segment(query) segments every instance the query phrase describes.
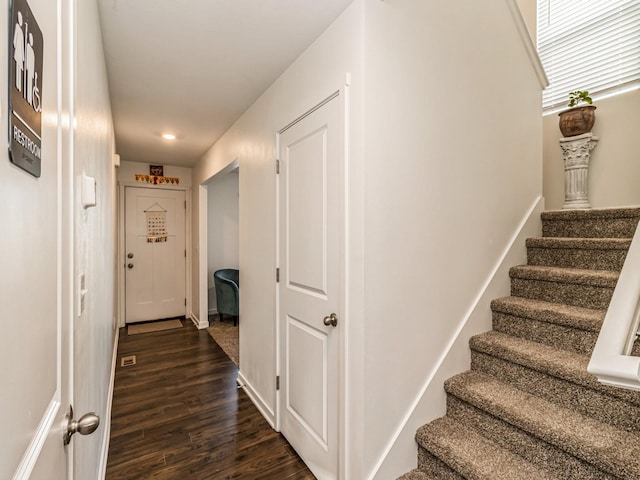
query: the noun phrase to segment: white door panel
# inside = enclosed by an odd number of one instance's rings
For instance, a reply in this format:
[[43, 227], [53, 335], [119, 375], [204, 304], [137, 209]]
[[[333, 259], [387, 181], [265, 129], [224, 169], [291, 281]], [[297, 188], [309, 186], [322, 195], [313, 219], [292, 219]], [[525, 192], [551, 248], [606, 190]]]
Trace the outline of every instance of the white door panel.
[[342, 155], [342, 134], [340, 118], [340, 100], [336, 97], [302, 118], [279, 135], [280, 163], [279, 207], [280, 211], [280, 249], [279, 258], [281, 273], [279, 289], [279, 310], [281, 357], [280, 410], [279, 415], [281, 431], [316, 476], [325, 479], [338, 478], [338, 412], [340, 323], [335, 327], [326, 325], [323, 319], [333, 313], [340, 314], [342, 291], [340, 269], [341, 242], [340, 219], [340, 195]]
[[[41, 155], [41, 177], [36, 178], [11, 164], [5, 148], [0, 159], [0, 218], [3, 224], [0, 239], [0, 303], [2, 307], [3, 333], [0, 339], [0, 384], [2, 388], [0, 418], [3, 433], [0, 437], [0, 478], [20, 480], [30, 478], [66, 479], [70, 471], [68, 453], [62, 442], [62, 421], [71, 399], [73, 345], [71, 341], [72, 313], [65, 304], [71, 289], [70, 276], [64, 276], [72, 259], [67, 254], [68, 237], [65, 228], [71, 222], [67, 195], [71, 187], [60, 139], [68, 141], [58, 119], [64, 114], [58, 91], [60, 49], [57, 40], [60, 24], [58, 10], [69, 2], [48, 0], [29, 0], [29, 6], [43, 34], [44, 48], [42, 74], [38, 82], [42, 104]], [[0, 31], [3, 38], [8, 39], [7, 25], [19, 24], [17, 18], [8, 19], [10, 1], [0, 12]], [[19, 10], [23, 27], [35, 28], [24, 4], [16, 3], [16, 17]], [[8, 133], [8, 103], [2, 102], [0, 131]], [[7, 92], [9, 74], [0, 79], [0, 90]], [[6, 66], [8, 53], [6, 48], [1, 56], [1, 63]]]
[[[125, 194], [125, 256], [124, 260], [126, 267], [126, 322], [130, 323], [185, 315], [186, 264], [185, 247], [185, 191], [126, 187]], [[149, 242], [148, 217], [149, 212], [161, 214], [166, 230], [166, 238], [162, 241]]]

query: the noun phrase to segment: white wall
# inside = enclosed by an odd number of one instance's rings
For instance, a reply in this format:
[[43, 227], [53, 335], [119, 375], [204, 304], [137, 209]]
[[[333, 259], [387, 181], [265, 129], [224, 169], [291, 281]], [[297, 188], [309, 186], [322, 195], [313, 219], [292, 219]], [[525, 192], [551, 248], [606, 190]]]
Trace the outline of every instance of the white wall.
[[[592, 208], [602, 208], [640, 205], [640, 190], [637, 185], [636, 179], [640, 178], [640, 144], [637, 140], [637, 133], [640, 126], [640, 89], [627, 93], [595, 101], [596, 108], [596, 119], [592, 133], [600, 139], [592, 153], [589, 170], [589, 200]], [[544, 115], [544, 194], [547, 209], [561, 209], [564, 202], [564, 189], [563, 158], [558, 141], [562, 136], [558, 126], [558, 114]]]
[[97, 184], [97, 206], [87, 209], [81, 207], [78, 192], [75, 203], [75, 224], [74, 267], [76, 280], [80, 273], [85, 273], [88, 291], [84, 313], [75, 320], [74, 336], [75, 390], [74, 408], [77, 416], [94, 410], [101, 418], [101, 426], [93, 435], [74, 439], [75, 478], [100, 479], [99, 465], [103, 459], [109, 417], [107, 409], [115, 330], [115, 317], [116, 173], [112, 161], [114, 150], [114, 137], [105, 64], [96, 2], [76, 0], [75, 87], [73, 123], [77, 126], [74, 130], [74, 151], [75, 191], [80, 192], [79, 180], [82, 173], [95, 177]]
[[[5, 428], [1, 440], [3, 452], [0, 462], [0, 478], [11, 478], [17, 462], [43, 413], [43, 405], [55, 400], [72, 401], [77, 417], [92, 410], [101, 417], [101, 425], [93, 435], [86, 437], [74, 436], [69, 456], [74, 462], [75, 477], [89, 480], [101, 478], [100, 466], [106, 452], [110, 377], [114, 342], [115, 268], [115, 176], [112, 159], [114, 141], [108, 89], [96, 5], [94, 1], [62, 1], [35, 0], [29, 2], [43, 31], [45, 47], [42, 93], [43, 103], [42, 176], [37, 180], [9, 164], [5, 153], [0, 164], [0, 214], [3, 224], [0, 288], [5, 328], [0, 345], [3, 363], [0, 373], [3, 391], [1, 420]], [[60, 424], [57, 418], [50, 432], [54, 435], [45, 447], [30, 479], [53, 478], [61, 474], [56, 462], [63, 461]], [[97, 184], [97, 206], [85, 211], [81, 206], [79, 181], [83, 173], [95, 177]], [[84, 311], [80, 317], [75, 315], [74, 293], [78, 290], [77, 275], [82, 272], [86, 275], [87, 294]], [[59, 374], [66, 380], [70, 362], [73, 376], [57, 395], [50, 395]], [[3, 9], [1, 28], [5, 39], [7, 20]], [[62, 352], [55, 352], [57, 335], [62, 339]], [[67, 352], [67, 339], [73, 340], [73, 357]], [[7, 108], [2, 108], [2, 125], [7, 126]], [[61, 263], [58, 277], [56, 271], [58, 246]], [[49, 320], [61, 317], [60, 330]], [[1, 90], [6, 91], [6, 76], [0, 83]], [[7, 66], [6, 50], [0, 58]], [[69, 408], [64, 403], [60, 416]], [[62, 227], [58, 237], [56, 223]], [[64, 15], [58, 16], [59, 4]]]
[[[522, 221], [542, 191], [542, 164], [540, 86], [506, 2], [427, 2], [416, 0], [382, 2], [369, 0], [365, 12], [365, 246], [365, 377], [364, 460], [367, 474], [381, 479], [394, 478], [411, 467], [402, 458], [387, 458], [379, 471], [376, 466], [391, 448], [389, 444], [462, 323]], [[444, 414], [444, 391], [440, 388], [440, 397], [419, 412], [425, 422]], [[401, 431], [399, 440], [410, 440], [415, 431]], [[490, 329], [490, 309], [484, 311], [486, 330]], [[467, 360], [458, 360], [459, 371], [469, 368]], [[503, 294], [508, 294], [507, 278]]]
[[537, 0], [517, 0], [517, 4], [522, 14], [531, 38], [534, 44], [537, 45]]
[[[294, 62], [287, 70], [248, 110], [210, 150], [194, 168], [194, 186], [203, 183], [238, 158], [240, 167], [239, 190], [239, 246], [242, 324], [240, 335], [241, 374], [258, 397], [267, 416], [273, 419], [275, 407], [276, 343], [275, 304], [276, 220], [275, 136], [277, 131], [338, 89], [345, 85], [347, 72], [351, 72], [351, 106], [354, 112], [351, 124], [350, 165], [357, 172], [361, 164], [362, 92], [362, 0], [356, 0], [317, 41]], [[193, 269], [193, 304], [198, 305], [198, 292], [197, 263]], [[354, 413], [348, 418], [354, 423], [362, 409], [354, 404]], [[197, 247], [198, 226], [194, 221], [194, 251]], [[194, 187], [193, 205], [197, 206], [199, 194]], [[352, 204], [358, 204], [357, 190], [354, 186]], [[358, 244], [354, 250], [361, 256], [361, 248]], [[358, 454], [349, 460], [358, 464]], [[354, 181], [354, 185], [363, 180], [359, 175]], [[357, 472], [348, 478], [362, 478]], [[351, 319], [354, 324], [358, 321], [355, 315]], [[199, 218], [196, 210], [192, 218]]]
[[207, 240], [208, 264], [207, 273], [209, 298], [208, 296], [209, 313], [217, 313], [213, 274], [216, 270], [224, 268], [239, 268], [239, 180], [238, 169], [213, 180], [207, 186], [208, 201], [207, 212]]
[[[540, 86], [505, 1], [479, 5], [467, 1], [464, 8], [445, 2], [357, 0], [250, 108], [194, 168], [194, 185], [204, 182], [237, 158], [240, 163], [240, 266], [242, 289], [241, 372], [269, 416], [275, 408], [275, 270], [276, 232], [275, 132], [345, 83], [345, 73], [350, 71], [347, 203], [347, 292], [346, 339], [347, 437], [346, 478], [394, 478], [416, 462], [388, 455], [397, 432], [411, 442], [415, 432], [401, 430], [404, 420], [436, 364], [463, 323], [532, 206], [537, 206], [542, 187]], [[443, 413], [444, 391], [438, 401], [419, 412], [425, 422]], [[456, 361], [460, 371], [469, 367], [466, 358]], [[490, 310], [484, 311], [485, 328], [490, 329]], [[197, 242], [198, 225], [194, 224], [193, 239]]]

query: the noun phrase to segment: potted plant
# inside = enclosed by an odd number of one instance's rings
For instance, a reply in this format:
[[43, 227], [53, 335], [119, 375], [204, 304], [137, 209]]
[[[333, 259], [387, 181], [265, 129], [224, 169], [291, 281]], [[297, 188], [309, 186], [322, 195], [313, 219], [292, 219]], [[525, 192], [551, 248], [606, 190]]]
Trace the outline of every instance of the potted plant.
[[574, 91], [569, 94], [569, 101], [568, 105], [569, 109], [559, 113], [559, 127], [564, 137], [568, 137], [575, 136], [590, 132], [595, 122], [595, 112], [596, 106], [592, 105], [592, 99], [589, 95], [589, 91]]

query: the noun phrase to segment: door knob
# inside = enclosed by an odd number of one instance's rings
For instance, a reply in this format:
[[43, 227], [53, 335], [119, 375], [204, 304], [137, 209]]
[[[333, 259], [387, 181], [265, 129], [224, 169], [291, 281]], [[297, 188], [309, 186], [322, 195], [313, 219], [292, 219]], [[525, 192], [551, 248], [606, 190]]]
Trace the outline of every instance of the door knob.
[[65, 416], [66, 424], [63, 439], [64, 445], [69, 445], [72, 435], [77, 432], [83, 435], [88, 435], [94, 432], [98, 427], [100, 423], [99, 417], [93, 412], [85, 414], [77, 421], [73, 419], [74, 415], [72, 406], [71, 405], [69, 411]]
[[328, 316], [324, 317], [323, 321], [324, 325], [329, 326], [336, 327], [338, 322], [338, 319], [335, 313], [332, 313]]
[[132, 259], [134, 256], [134, 254], [132, 253], [128, 253], [127, 256], [127, 258]]
[[127, 268], [131, 269], [135, 266], [134, 265], [133, 263], [129, 263], [127, 266]]

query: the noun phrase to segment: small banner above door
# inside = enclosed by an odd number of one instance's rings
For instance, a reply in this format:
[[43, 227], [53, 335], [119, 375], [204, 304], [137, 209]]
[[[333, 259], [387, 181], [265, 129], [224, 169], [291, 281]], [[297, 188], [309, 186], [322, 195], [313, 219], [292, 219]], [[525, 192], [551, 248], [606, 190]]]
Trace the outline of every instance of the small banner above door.
[[166, 211], [155, 202], [154, 205], [145, 211], [147, 231], [147, 243], [156, 243], [167, 242], [166, 217]]
[[168, 177], [151, 175], [135, 174], [135, 181], [139, 183], [144, 183], [156, 185], [179, 185], [181, 179], [174, 177]]

